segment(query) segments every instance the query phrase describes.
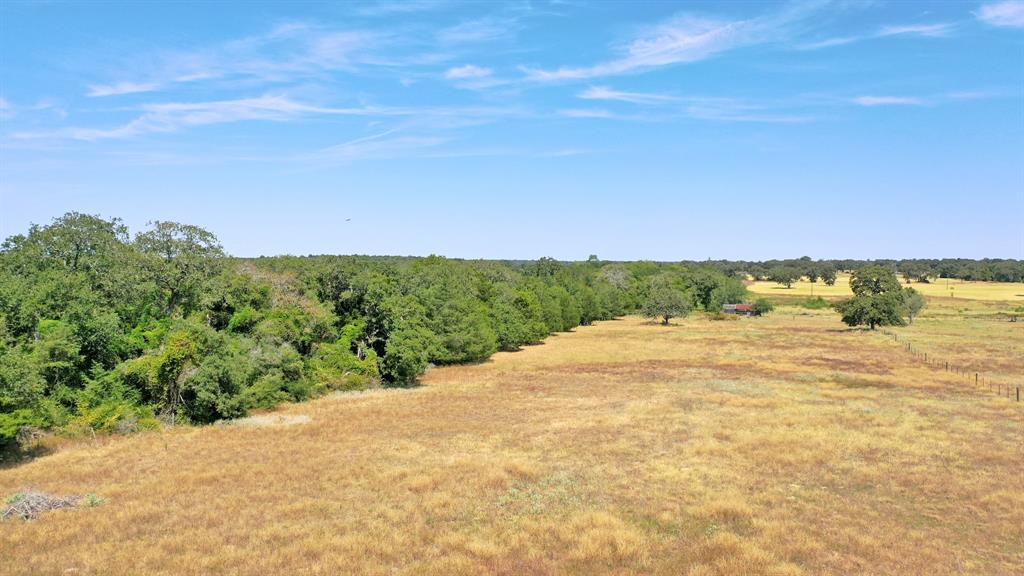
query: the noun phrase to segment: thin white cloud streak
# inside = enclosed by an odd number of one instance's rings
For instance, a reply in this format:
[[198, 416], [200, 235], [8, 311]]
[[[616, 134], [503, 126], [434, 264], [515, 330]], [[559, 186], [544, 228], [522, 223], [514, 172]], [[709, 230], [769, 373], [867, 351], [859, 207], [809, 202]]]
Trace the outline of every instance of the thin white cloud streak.
[[862, 37], [837, 37], [835, 38], [830, 38], [825, 40], [801, 45], [797, 48], [804, 50], [813, 50], [830, 47], [850, 44], [863, 39]]
[[871, 107], [876, 106], [933, 106], [945, 103], [971, 101], [1004, 97], [1009, 93], [998, 90], [964, 90], [924, 96], [896, 96], [888, 95], [884, 96], [868, 95], [856, 97], [848, 101], [859, 106]]
[[[685, 97], [665, 94], [619, 91], [606, 86], [594, 86], [580, 93], [576, 97], [587, 100], [614, 101], [647, 106], [658, 106], [661, 111], [658, 115], [641, 116], [640, 119], [653, 120], [659, 117], [685, 117], [706, 120], [741, 122], [782, 123], [800, 123], [814, 121], [813, 117], [803, 114], [787, 113], [785, 109], [797, 106], [801, 103], [782, 103], [776, 102], [760, 103], [732, 98], [695, 96]], [[589, 116], [580, 112], [592, 111], [587, 109], [576, 113], [575, 117], [599, 117], [623, 119], [638, 118], [637, 116], [622, 116], [603, 110], [607, 114], [600, 116]]]
[[945, 37], [950, 35], [954, 28], [954, 25], [949, 23], [935, 23], [937, 24], [915, 25], [892, 25], [882, 27], [875, 36], [878, 37], [884, 37], [905, 35], [929, 37]]
[[150, 133], [174, 132], [186, 127], [228, 123], [250, 120], [279, 121], [303, 115], [384, 115], [390, 112], [385, 109], [368, 107], [342, 108], [318, 107], [294, 101], [284, 96], [266, 95], [254, 98], [200, 102], [149, 104], [141, 107], [143, 114], [127, 123], [111, 128], [72, 127], [49, 131], [15, 133], [14, 137], [20, 139], [48, 138], [90, 141], [128, 138]]
[[489, 42], [513, 36], [518, 28], [518, 21], [513, 19], [488, 17], [465, 21], [437, 32], [436, 37], [437, 41], [442, 44], [463, 44]]
[[58, 118], [63, 119], [67, 116], [67, 110], [57, 101], [50, 98], [44, 98], [31, 105], [17, 105], [0, 96], [0, 119], [11, 119], [22, 115], [26, 112], [41, 112], [45, 111], [57, 116]]
[[1024, 1], [1016, 0], [1005, 0], [1007, 1], [995, 2], [986, 4], [981, 7], [977, 14], [978, 19], [987, 24], [994, 26], [1001, 27], [1024, 28]]
[[626, 49], [623, 57], [587, 67], [563, 67], [553, 70], [547, 70], [521, 67], [529, 80], [542, 81], [576, 80], [618, 75], [640, 70], [681, 63], [698, 61], [749, 42], [743, 39], [745, 23], [713, 20], [693, 17], [684, 17], [662, 25], [634, 40]]
[[[140, 78], [118, 80], [106, 83], [95, 83], [88, 86], [87, 96], [100, 97], [164, 90], [178, 84], [209, 80], [252, 79], [263, 82], [280, 82], [315, 76], [325, 72], [354, 71], [363, 65], [395, 66], [408, 63], [401, 58], [380, 56], [380, 51], [398, 41], [393, 35], [369, 30], [333, 30], [307, 24], [292, 23], [277, 26], [265, 34], [228, 41], [199, 50], [168, 52], [146, 57], [145, 62], [156, 60], [156, 65], [129, 61], [119, 64], [119, 68], [148, 69]], [[430, 57], [439, 60], [435, 54], [418, 52], [407, 57], [420, 64]]]
[[804, 114], [788, 113], [779, 109], [778, 104], [765, 104], [728, 98], [700, 97], [687, 98], [688, 103], [685, 109], [685, 115], [691, 118], [713, 121], [753, 123], [796, 124], [813, 122], [817, 118]]
[[493, 69], [470, 64], [462, 66], [456, 67], [448, 69], [443, 76], [448, 79], [454, 79], [458, 80], [465, 79], [474, 79], [487, 77], [492, 75]]
[[559, 148], [544, 150], [517, 148], [451, 148], [446, 146], [455, 140], [450, 137], [431, 135], [403, 135], [400, 127], [371, 135], [355, 139], [308, 153], [289, 157], [288, 160], [303, 164], [323, 165], [342, 164], [363, 160], [405, 158], [430, 158], [435, 159], [477, 157], [512, 157], [557, 158], [589, 154], [591, 150], [576, 148]]
[[137, 82], [126, 81], [113, 84], [105, 85], [90, 85], [86, 95], [90, 97], [103, 97], [130, 94], [151, 92], [160, 89], [159, 83], [151, 82]]
[[869, 107], [880, 106], [890, 106], [894, 105], [901, 106], [920, 106], [926, 104], [921, 98], [904, 96], [876, 96], [866, 95], [853, 98], [851, 102], [859, 106]]
[[375, 106], [341, 107], [321, 106], [300, 102], [285, 96], [268, 94], [256, 98], [195, 102], [175, 102], [143, 105], [137, 109], [143, 113], [127, 123], [110, 128], [72, 127], [40, 132], [19, 132], [12, 135], [16, 139], [62, 139], [88, 141], [131, 138], [151, 133], [170, 133], [191, 127], [247, 121], [285, 121], [303, 117], [320, 116], [411, 117], [425, 123], [432, 120], [451, 125], [465, 125], [470, 122], [476, 123], [522, 113], [516, 109], [479, 107], [421, 107], [397, 107]]
[[659, 104], [679, 101], [678, 97], [661, 94], [651, 93], [630, 92], [615, 90], [606, 86], [593, 86], [578, 94], [578, 98], [590, 100], [602, 100], [619, 101], [637, 104]]
[[743, 20], [726, 20], [690, 15], [680, 15], [641, 33], [625, 46], [620, 57], [590, 66], [576, 67], [563, 67], [552, 70], [524, 67], [519, 67], [529, 80], [540, 82], [589, 79], [631, 73], [670, 65], [700, 61], [730, 50], [780, 40], [788, 36], [792, 28], [818, 10], [824, 2], [793, 4], [775, 14]]
[[610, 111], [603, 109], [564, 109], [557, 111], [558, 115], [570, 118], [593, 118], [610, 119], [616, 117]]
[[404, 0], [402, 1], [394, 1], [378, 2], [371, 4], [362, 6], [355, 10], [355, 14], [368, 17], [389, 16], [400, 14], [411, 14], [438, 10], [447, 6], [449, 2], [437, 0]]
[[933, 24], [907, 25], [890, 25], [881, 27], [875, 33], [858, 36], [851, 36], [830, 38], [820, 41], [808, 43], [797, 46], [798, 50], [814, 50], [837, 46], [846, 45], [872, 39], [903, 36], [913, 36], [931, 38], [949, 37], [955, 29], [955, 25], [951, 23], [935, 23]]
[[437, 136], [401, 135], [392, 137], [398, 130], [392, 129], [373, 135], [355, 139], [319, 150], [313, 153], [300, 156], [296, 159], [318, 162], [347, 162], [368, 159], [385, 159], [413, 155], [416, 151], [439, 146], [449, 142], [449, 138]]
[[[731, 98], [694, 96], [690, 97], [665, 96], [665, 100], [653, 101], [649, 98], [638, 101], [635, 97], [628, 100], [619, 97], [620, 93], [611, 90], [612, 97], [603, 100], [623, 101], [636, 104], [659, 105], [655, 112], [646, 112], [631, 114], [621, 114], [602, 108], [585, 108], [561, 109], [556, 112], [561, 117], [584, 119], [603, 119], [626, 120], [645, 122], [659, 122], [689, 119], [723, 122], [768, 123], [794, 124], [812, 122], [818, 118], [807, 114], [789, 112], [785, 103], [761, 103]], [[646, 94], [644, 96], [664, 96]]]

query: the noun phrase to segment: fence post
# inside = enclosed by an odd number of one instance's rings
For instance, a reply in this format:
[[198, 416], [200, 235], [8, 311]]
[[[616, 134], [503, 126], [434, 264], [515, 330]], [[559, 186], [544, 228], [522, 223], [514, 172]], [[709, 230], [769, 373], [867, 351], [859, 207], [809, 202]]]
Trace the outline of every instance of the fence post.
[[1016, 401], [1019, 402], [1020, 400], [1020, 388], [1018, 385], [1016, 388]]
[[975, 373], [975, 383], [977, 387], [978, 381], [978, 373]]

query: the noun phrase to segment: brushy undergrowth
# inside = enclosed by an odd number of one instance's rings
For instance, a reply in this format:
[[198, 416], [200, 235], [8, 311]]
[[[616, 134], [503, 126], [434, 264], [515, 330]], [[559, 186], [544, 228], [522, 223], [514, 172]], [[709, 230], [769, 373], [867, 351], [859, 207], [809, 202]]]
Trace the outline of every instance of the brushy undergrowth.
[[15, 518], [20, 518], [24, 520], [34, 520], [44, 513], [49, 511], [78, 506], [95, 507], [103, 504], [105, 500], [94, 494], [90, 494], [83, 497], [76, 495], [58, 496], [36, 491], [29, 490], [10, 495], [5, 502], [5, 507], [0, 514], [0, 522]]

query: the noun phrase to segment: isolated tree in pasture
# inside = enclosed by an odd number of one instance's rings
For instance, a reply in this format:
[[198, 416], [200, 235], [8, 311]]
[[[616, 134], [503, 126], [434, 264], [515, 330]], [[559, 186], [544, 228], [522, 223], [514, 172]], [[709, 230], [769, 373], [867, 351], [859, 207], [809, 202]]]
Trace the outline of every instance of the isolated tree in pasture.
[[768, 278], [771, 281], [777, 283], [786, 287], [787, 289], [791, 287], [793, 283], [799, 280], [802, 274], [798, 269], [788, 266], [780, 266], [774, 268], [769, 271]]
[[915, 317], [919, 314], [926, 304], [925, 298], [918, 292], [914, 289], [909, 287], [904, 289], [903, 294], [903, 302], [905, 311], [909, 324], [913, 323]]
[[690, 312], [690, 305], [688, 299], [684, 293], [676, 289], [666, 286], [654, 286], [650, 291], [642, 308], [643, 315], [650, 318], [661, 318], [661, 325], [668, 325], [670, 319], [676, 317], [684, 317]]
[[850, 285], [855, 297], [835, 303], [834, 307], [842, 316], [842, 321], [850, 326], [866, 325], [873, 330], [878, 326], [895, 325], [904, 325], [903, 316], [905, 309], [903, 291], [893, 270], [880, 266], [868, 266], [855, 271], [851, 277]]

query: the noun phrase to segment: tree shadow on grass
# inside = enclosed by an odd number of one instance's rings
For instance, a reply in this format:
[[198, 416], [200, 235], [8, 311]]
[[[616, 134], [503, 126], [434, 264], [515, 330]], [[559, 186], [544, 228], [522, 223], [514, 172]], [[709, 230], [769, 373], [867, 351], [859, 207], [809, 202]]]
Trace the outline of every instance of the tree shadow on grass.
[[47, 455], [52, 454], [55, 450], [39, 444], [26, 448], [22, 448], [15, 444], [4, 446], [0, 446], [0, 470], [12, 469]]

